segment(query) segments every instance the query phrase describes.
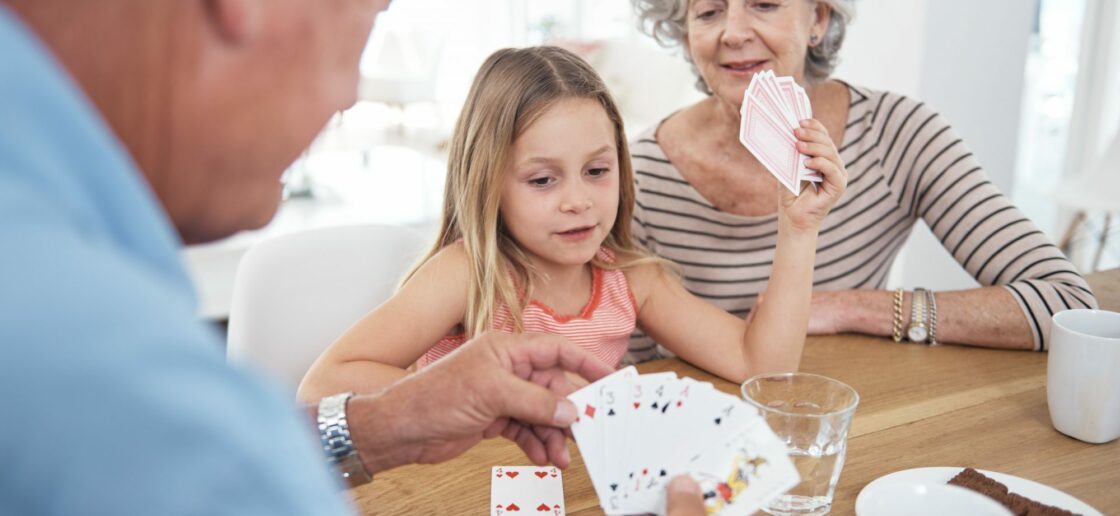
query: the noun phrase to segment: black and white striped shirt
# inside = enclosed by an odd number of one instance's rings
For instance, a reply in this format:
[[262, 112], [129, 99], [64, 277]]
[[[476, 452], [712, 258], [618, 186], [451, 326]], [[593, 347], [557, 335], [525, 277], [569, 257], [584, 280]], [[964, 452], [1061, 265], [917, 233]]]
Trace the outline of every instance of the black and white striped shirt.
[[[840, 153], [849, 174], [848, 189], [821, 226], [813, 281], [816, 290], [884, 289], [889, 268], [919, 216], [961, 265], [982, 285], [1004, 285], [1018, 302], [1031, 325], [1036, 350], [1045, 350], [1051, 314], [1064, 309], [1098, 306], [1085, 280], [1046, 236], [989, 181], [979, 163], [947, 121], [927, 105], [900, 95], [850, 86], [851, 105]], [[681, 265], [686, 288], [737, 316], [745, 316], [768, 281], [777, 238], [777, 215], [751, 217], [719, 211], [684, 179], [656, 142], [654, 126], [631, 144], [637, 190], [633, 229], [635, 237], [654, 252]], [[647, 360], [666, 353], [640, 334], [631, 341], [629, 361]]]

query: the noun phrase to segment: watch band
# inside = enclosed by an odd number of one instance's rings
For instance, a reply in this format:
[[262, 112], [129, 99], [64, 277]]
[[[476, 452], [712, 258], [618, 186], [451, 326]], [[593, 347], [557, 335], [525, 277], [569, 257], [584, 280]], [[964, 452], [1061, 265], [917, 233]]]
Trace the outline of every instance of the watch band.
[[913, 292], [911, 298], [911, 318], [909, 327], [907, 331], [907, 337], [912, 342], [926, 342], [928, 339], [928, 332], [926, 302], [926, 289], [922, 288], [916, 288]]
[[347, 392], [324, 398], [319, 402], [317, 420], [323, 450], [329, 463], [336, 467], [343, 479], [351, 488], [368, 483], [373, 479], [361, 461], [358, 453], [353, 444], [346, 414], [346, 406], [353, 393]]
[[897, 343], [902, 342], [902, 308], [904, 293], [904, 288], [897, 288], [894, 293], [893, 312], [893, 340]]
[[927, 290], [926, 293], [927, 303], [929, 314], [929, 346], [935, 346], [941, 344], [936, 340], [937, 317], [937, 308], [935, 294], [932, 290]]

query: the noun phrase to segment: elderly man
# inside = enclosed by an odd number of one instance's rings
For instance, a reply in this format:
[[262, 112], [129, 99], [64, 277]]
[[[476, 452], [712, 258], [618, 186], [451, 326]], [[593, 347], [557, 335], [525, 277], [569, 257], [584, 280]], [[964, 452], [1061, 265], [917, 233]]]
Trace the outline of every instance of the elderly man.
[[[0, 405], [5, 412], [0, 441], [0, 514], [295, 514], [341, 514], [348, 511], [333, 474], [355, 483], [400, 464], [439, 462], [458, 455], [484, 438], [501, 435], [516, 441], [535, 463], [569, 463], [562, 429], [575, 420], [575, 408], [561, 396], [568, 391], [565, 370], [595, 381], [610, 369], [557, 337], [485, 334], [440, 363], [374, 396], [328, 398], [312, 411], [322, 446], [317, 449], [307, 418], [256, 379], [225, 364], [216, 335], [195, 318], [193, 291], [176, 253], [180, 242], [201, 242], [267, 223], [278, 206], [281, 172], [332, 114], [354, 102], [358, 58], [375, 17], [390, 0], [0, 0], [0, 286]], [[704, 514], [698, 488], [689, 479], [679, 479], [669, 491], [671, 514]]]
[[177, 254], [180, 242], [202, 242], [267, 223], [278, 207], [281, 171], [304, 148], [332, 113], [354, 102], [359, 56], [375, 18], [389, 0], [0, 0], [0, 334], [0, 479], [0, 514], [341, 514], [348, 509], [333, 477], [338, 471], [352, 481], [403, 463], [442, 461], [459, 454], [483, 438], [503, 435], [516, 441], [536, 463], [568, 463], [562, 429], [575, 419], [563, 371], [595, 380], [610, 370], [556, 337], [483, 335], [458, 355], [373, 397], [331, 397], [311, 413], [320, 426], [320, 448], [307, 417], [256, 379], [225, 364], [217, 336], [196, 319], [192, 289]]

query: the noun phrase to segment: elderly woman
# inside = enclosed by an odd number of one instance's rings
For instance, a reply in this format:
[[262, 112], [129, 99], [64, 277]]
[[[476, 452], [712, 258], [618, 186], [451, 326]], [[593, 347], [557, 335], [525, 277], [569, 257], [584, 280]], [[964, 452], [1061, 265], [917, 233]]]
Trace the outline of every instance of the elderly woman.
[[[737, 140], [742, 97], [754, 74], [764, 70], [795, 78], [809, 93], [814, 115], [830, 132], [850, 175], [848, 190], [821, 227], [814, 277], [810, 334], [854, 332], [928, 343], [944, 342], [999, 348], [1045, 350], [1052, 313], [1065, 309], [1097, 306], [1086, 282], [1055, 246], [988, 180], [980, 164], [946, 120], [921, 101], [828, 78], [854, 9], [852, 0], [633, 0], [647, 30], [663, 44], [681, 44], [707, 98], [671, 115], [639, 136], [631, 146], [638, 192], [634, 235], [656, 253], [681, 265], [688, 289], [733, 313], [746, 316], [767, 286], [777, 230], [778, 183]], [[925, 221], [944, 246], [983, 287], [953, 292], [883, 290], [891, 263], [919, 217]], [[656, 345], [641, 336], [632, 343], [630, 359], [640, 361], [659, 355]]]

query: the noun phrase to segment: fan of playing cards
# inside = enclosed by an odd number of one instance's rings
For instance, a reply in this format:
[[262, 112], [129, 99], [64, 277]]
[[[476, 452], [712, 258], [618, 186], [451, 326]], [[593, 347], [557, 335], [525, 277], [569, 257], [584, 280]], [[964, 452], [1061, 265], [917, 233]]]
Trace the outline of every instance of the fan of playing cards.
[[580, 414], [572, 431], [602, 507], [607, 514], [653, 513], [665, 514], [665, 486], [676, 475], [689, 474], [701, 484], [708, 513], [733, 514], [750, 514], [800, 482], [797, 471], [789, 458], [785, 444], [774, 434], [757, 411], [738, 398], [719, 391], [710, 384], [678, 377], [673, 373], [638, 375], [634, 367], [627, 367], [570, 395]]
[[793, 130], [799, 127], [800, 120], [812, 118], [812, 109], [806, 93], [791, 77], [775, 77], [772, 71], [767, 70], [754, 75], [744, 95], [741, 112], [740, 142], [785, 186], [795, 194], [799, 193], [800, 181], [818, 182], [822, 180], [820, 174], [805, 167], [804, 162], [807, 157], [798, 151]]

